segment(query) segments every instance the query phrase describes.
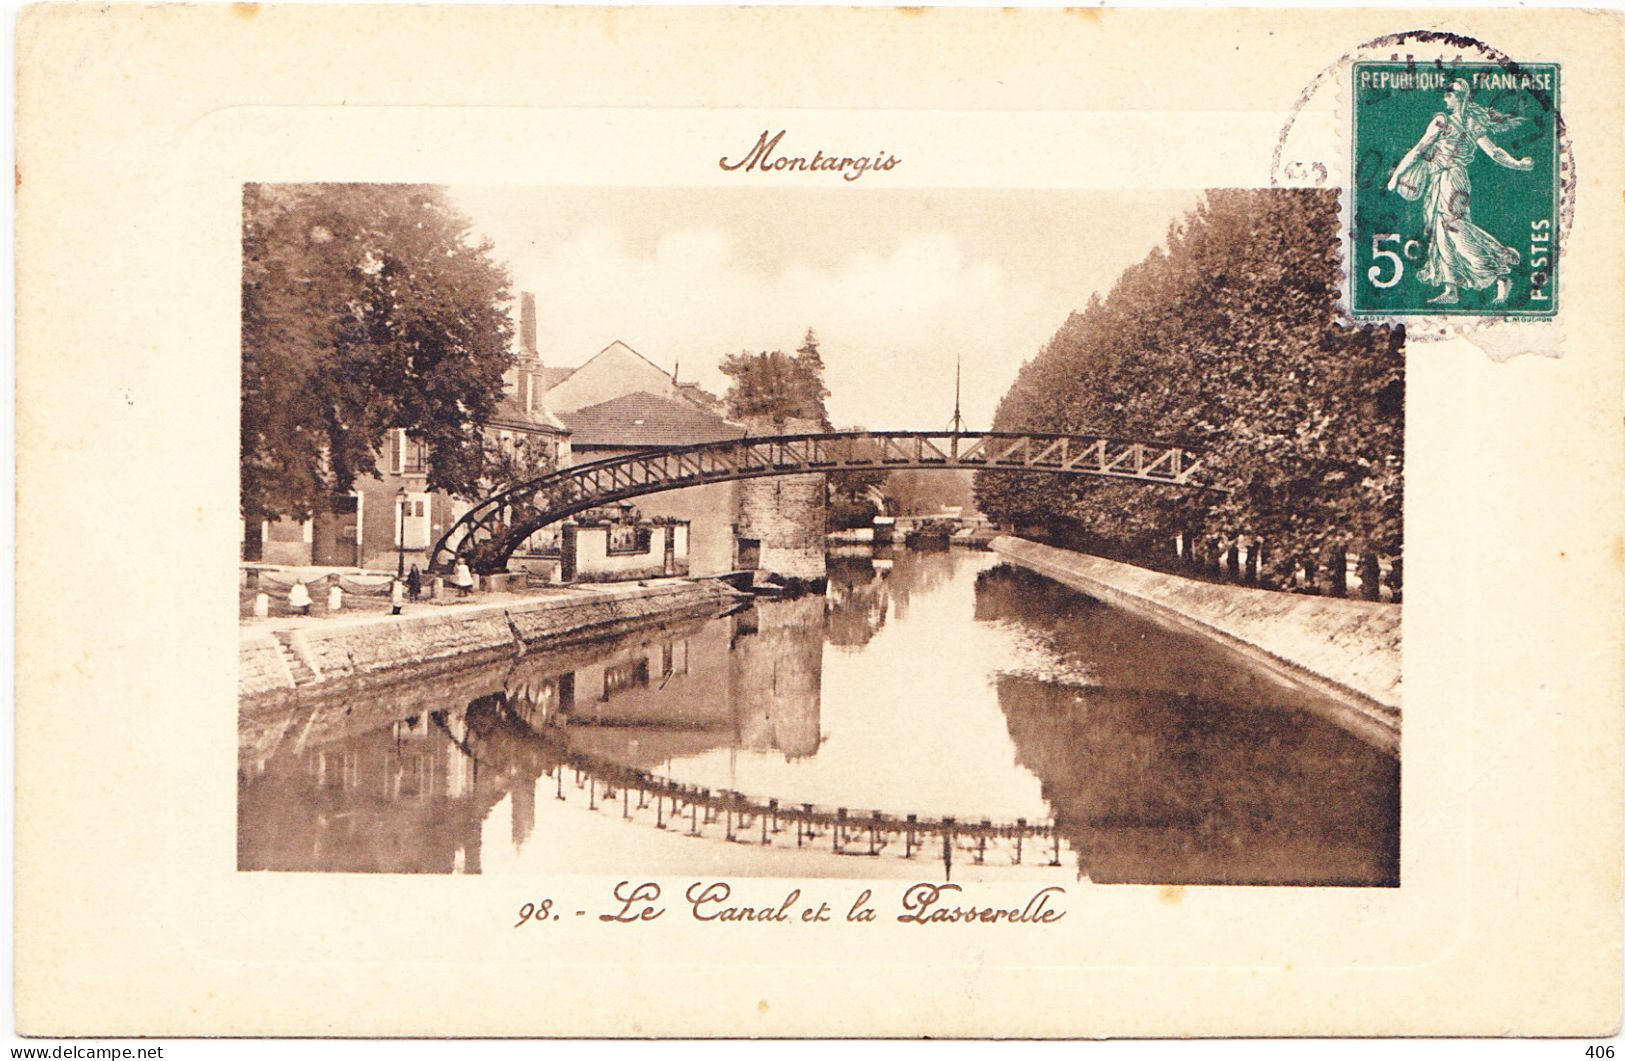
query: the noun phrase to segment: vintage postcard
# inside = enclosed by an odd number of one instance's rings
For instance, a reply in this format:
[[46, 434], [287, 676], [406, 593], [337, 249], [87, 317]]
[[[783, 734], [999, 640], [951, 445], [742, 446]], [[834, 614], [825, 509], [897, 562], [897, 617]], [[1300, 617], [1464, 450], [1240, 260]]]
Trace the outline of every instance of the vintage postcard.
[[16, 1010], [24, 1036], [1111, 1036], [1613, 1034], [1621, 1000], [1622, 459], [1625, 21], [1583, 12], [376, 8], [32, 8], [18, 26], [18, 609]]

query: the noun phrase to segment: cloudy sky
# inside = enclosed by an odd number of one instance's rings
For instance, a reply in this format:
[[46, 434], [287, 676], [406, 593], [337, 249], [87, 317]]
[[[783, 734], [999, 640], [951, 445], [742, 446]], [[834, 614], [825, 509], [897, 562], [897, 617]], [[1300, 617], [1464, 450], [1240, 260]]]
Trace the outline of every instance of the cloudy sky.
[[963, 411], [970, 428], [985, 428], [1016, 371], [1094, 291], [1107, 291], [1121, 271], [1161, 243], [1171, 222], [1196, 203], [1199, 192], [869, 190], [850, 186], [807, 190], [457, 187], [450, 192], [512, 270], [516, 288], [537, 294], [540, 353], [547, 364], [575, 367], [617, 338], [657, 363], [722, 394], [727, 382], [715, 366], [723, 355], [741, 350], [795, 349], [810, 325], [821, 341], [832, 421], [841, 426], [931, 429], [946, 427], [952, 414], [955, 356], [963, 358]]

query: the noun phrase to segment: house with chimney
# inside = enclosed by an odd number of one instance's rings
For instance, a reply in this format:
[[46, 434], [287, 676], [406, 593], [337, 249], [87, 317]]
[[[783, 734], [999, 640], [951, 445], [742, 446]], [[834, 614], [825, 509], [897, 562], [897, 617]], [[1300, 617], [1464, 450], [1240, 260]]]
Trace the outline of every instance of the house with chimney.
[[[410, 437], [404, 429], [387, 432], [375, 476], [359, 476], [350, 491], [330, 497], [326, 509], [307, 521], [280, 520], [262, 523], [256, 536], [245, 526], [243, 559], [283, 564], [365, 568], [379, 570], [427, 569], [429, 553], [437, 539], [472, 505], [468, 500], [428, 489], [429, 456], [427, 445]], [[536, 308], [534, 296], [526, 292], [519, 300], [512, 364], [503, 376], [503, 392], [492, 415], [480, 427], [487, 449], [517, 455], [519, 464], [563, 466], [571, 461], [569, 430], [549, 412], [543, 399], [550, 378], [536, 347]]]
[[[821, 473], [756, 481], [714, 483], [651, 494], [538, 531], [515, 553], [510, 568], [573, 581], [632, 579], [674, 574], [702, 576], [755, 568], [812, 585], [823, 585], [824, 487]], [[726, 416], [723, 400], [617, 340], [574, 369], [545, 365], [537, 345], [537, 308], [533, 294], [520, 294], [513, 357], [495, 413], [480, 427], [488, 448], [522, 457], [518, 464], [561, 467], [656, 448], [717, 442], [757, 434], [817, 430], [817, 424], [740, 423]], [[404, 570], [414, 565], [426, 570], [433, 544], [471, 507], [470, 501], [428, 489], [428, 447], [396, 429], [387, 435], [375, 477], [362, 477], [312, 520], [265, 523], [255, 541], [245, 531], [243, 559], [285, 564]]]
[[[427, 570], [429, 554], [438, 538], [473, 505], [469, 500], [427, 488], [427, 447], [410, 439], [404, 430], [393, 430], [378, 470], [381, 477], [358, 479], [352, 494], [357, 497], [359, 537], [358, 566], [375, 570], [415, 565]], [[512, 364], [503, 377], [503, 392], [492, 414], [481, 427], [487, 451], [514, 455], [520, 466], [561, 466], [570, 462], [569, 430], [549, 412], [543, 400], [545, 370], [537, 347], [536, 306], [533, 294], [523, 293], [519, 301]]]

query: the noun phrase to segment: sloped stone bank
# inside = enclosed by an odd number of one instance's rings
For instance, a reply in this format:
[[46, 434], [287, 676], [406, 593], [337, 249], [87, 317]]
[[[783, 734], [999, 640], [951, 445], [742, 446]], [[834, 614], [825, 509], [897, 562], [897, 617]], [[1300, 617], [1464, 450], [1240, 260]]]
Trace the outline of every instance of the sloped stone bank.
[[316, 699], [326, 700], [406, 680], [416, 682], [540, 651], [576, 645], [668, 622], [718, 613], [748, 597], [713, 579], [591, 589], [542, 599], [453, 608], [419, 615], [358, 617], [353, 620], [326, 620], [284, 629], [245, 631], [239, 642], [239, 744], [246, 750], [279, 739], [290, 718]]
[[294, 687], [294, 677], [275, 636], [269, 633], [247, 633], [240, 639], [239, 688], [240, 697], [263, 695]]
[[1332, 721], [1397, 757], [1401, 725], [1401, 609], [1399, 605], [1303, 595], [1201, 582], [1004, 535], [990, 544], [1003, 557], [1103, 601], [1177, 628], [1211, 637], [1255, 663], [1327, 697]]

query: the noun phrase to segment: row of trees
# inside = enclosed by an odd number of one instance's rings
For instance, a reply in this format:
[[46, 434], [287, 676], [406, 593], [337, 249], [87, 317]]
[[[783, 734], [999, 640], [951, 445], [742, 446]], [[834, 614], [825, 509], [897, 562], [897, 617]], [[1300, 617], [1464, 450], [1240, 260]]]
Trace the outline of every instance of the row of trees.
[[1339, 323], [1338, 224], [1335, 194], [1313, 190], [1216, 190], [1170, 230], [1165, 246], [1125, 272], [1110, 293], [1070, 316], [1039, 354], [1024, 366], [995, 413], [995, 430], [1075, 432], [1184, 443], [1203, 452], [1212, 493], [1041, 473], [978, 475], [977, 506], [997, 520], [1041, 528], [1053, 541], [1150, 559], [1166, 555], [1175, 534], [1197, 541], [1263, 539], [1265, 580], [1285, 583], [1297, 568], [1345, 546], [1398, 558], [1402, 545], [1403, 329]]
[[422, 185], [249, 185], [243, 192], [241, 508], [244, 519], [307, 518], [365, 474], [374, 474], [387, 430], [400, 427], [429, 447], [429, 488], [472, 497], [492, 474], [491, 459], [476, 426], [489, 418], [502, 394], [502, 373], [510, 364], [509, 277], [486, 243], [471, 240], [469, 224], [438, 187]]

